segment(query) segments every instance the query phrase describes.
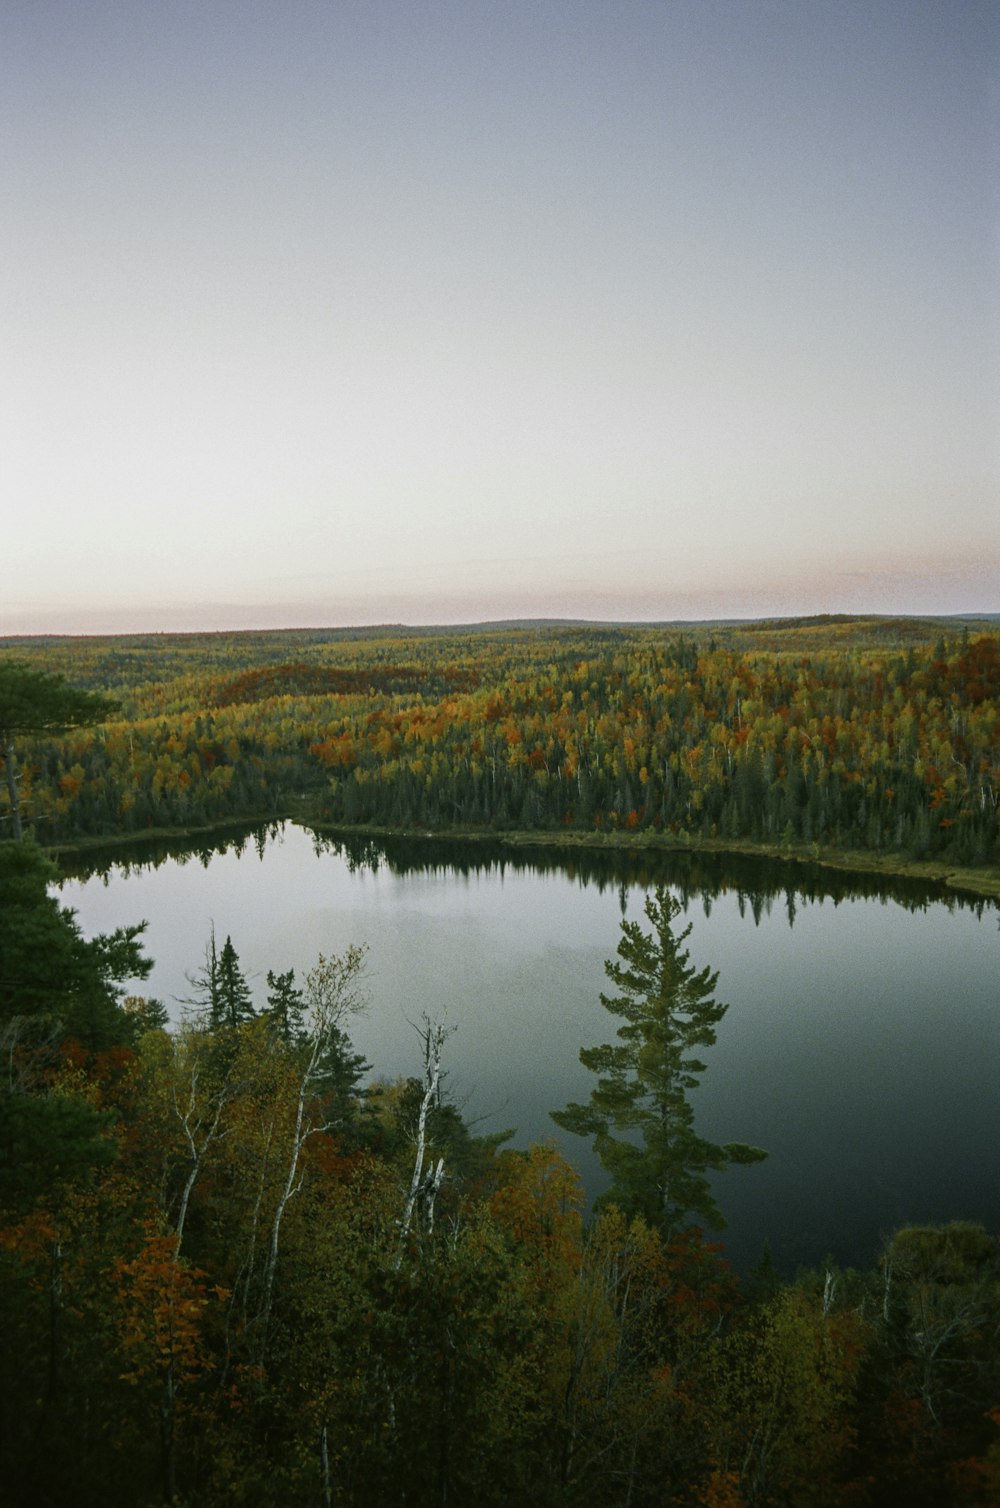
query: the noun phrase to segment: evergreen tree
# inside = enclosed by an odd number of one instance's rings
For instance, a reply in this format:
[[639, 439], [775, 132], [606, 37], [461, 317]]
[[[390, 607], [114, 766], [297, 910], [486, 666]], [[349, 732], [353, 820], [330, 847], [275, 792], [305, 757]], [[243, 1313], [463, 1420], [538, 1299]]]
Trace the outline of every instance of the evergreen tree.
[[268, 1018], [276, 1035], [287, 1044], [297, 1043], [301, 1038], [304, 1030], [304, 998], [301, 990], [296, 986], [294, 968], [279, 974], [269, 970], [267, 974], [267, 986]]
[[125, 980], [146, 978], [153, 962], [142, 955], [143, 922], [86, 940], [71, 909], [62, 906], [47, 888], [59, 878], [56, 869], [31, 839], [18, 842], [0, 842], [0, 1029], [15, 1020], [47, 1018], [59, 1034], [75, 1038], [91, 1052], [130, 1042], [134, 1034], [131, 1022], [120, 1006]]
[[200, 971], [185, 975], [189, 983], [196, 993], [181, 1002], [186, 1006], [194, 1009], [199, 1027], [213, 1027], [221, 1018], [220, 958], [213, 921], [211, 928], [209, 941], [205, 948], [204, 965]]
[[[356, 1118], [359, 1104], [363, 1100], [362, 1081], [372, 1068], [363, 1055], [355, 1052], [347, 1033], [335, 1018], [324, 1023], [322, 1033], [323, 1039], [317, 1051], [313, 1052], [316, 1041], [314, 1011], [309, 1012], [305, 992], [296, 984], [294, 968], [278, 974], [271, 970], [267, 972], [268, 1000], [267, 1019], [272, 1031], [279, 1040], [311, 1060], [310, 1082], [324, 1108], [324, 1118], [328, 1127], [342, 1131]], [[316, 971], [310, 977], [310, 994], [315, 1005]]]
[[682, 906], [661, 886], [644, 906], [653, 931], [645, 934], [637, 923], [622, 920], [617, 961], [606, 961], [605, 971], [619, 993], [600, 996], [605, 1008], [625, 1021], [618, 1029], [619, 1044], [581, 1049], [581, 1062], [600, 1077], [587, 1105], [572, 1103], [552, 1116], [558, 1125], [575, 1134], [593, 1136], [596, 1153], [614, 1180], [603, 1202], [618, 1204], [628, 1216], [640, 1215], [666, 1235], [684, 1224], [686, 1216], [697, 1215], [717, 1229], [725, 1224], [710, 1191], [707, 1174], [733, 1164], [751, 1164], [767, 1157], [764, 1151], [741, 1143], [713, 1144], [697, 1134], [688, 1095], [706, 1066], [693, 1053], [715, 1042], [715, 1028], [728, 1007], [713, 999], [718, 973], [694, 968], [683, 945], [691, 930], [690, 924], [675, 937], [671, 926]]
[[239, 964], [239, 958], [228, 934], [218, 960], [217, 995], [210, 1018], [211, 1030], [234, 1029], [252, 1019], [255, 1014], [248, 984]]
[[106, 697], [74, 688], [67, 683], [64, 676], [36, 671], [29, 664], [18, 661], [8, 661], [0, 665], [0, 754], [3, 760], [12, 837], [19, 842], [23, 835], [19, 796], [15, 739], [23, 735], [55, 733], [104, 721], [118, 708], [118, 703]]
[[325, 1047], [319, 1056], [316, 1067], [316, 1085], [318, 1096], [323, 1105], [326, 1124], [342, 1134], [357, 1121], [365, 1101], [364, 1079], [371, 1071], [371, 1065], [362, 1054], [355, 1052], [348, 1035], [341, 1026], [333, 1025], [329, 1030]]

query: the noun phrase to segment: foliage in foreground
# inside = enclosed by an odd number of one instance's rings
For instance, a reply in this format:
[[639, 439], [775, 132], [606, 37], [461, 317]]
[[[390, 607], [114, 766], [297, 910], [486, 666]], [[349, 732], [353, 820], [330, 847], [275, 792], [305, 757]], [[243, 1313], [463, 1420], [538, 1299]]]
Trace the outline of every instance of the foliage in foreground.
[[[828, 1270], [783, 1283], [764, 1265], [742, 1286], [697, 1228], [656, 1227], [612, 1204], [585, 1229], [578, 1178], [554, 1149], [503, 1150], [498, 1138], [476, 1141], [441, 1092], [442, 1032], [425, 1022], [422, 1075], [367, 1087], [347, 1029], [364, 996], [362, 950], [320, 960], [302, 977], [271, 975], [267, 1010], [247, 1012], [236, 947], [208, 948], [189, 1023], [169, 1034], [154, 1003], [122, 999], [115, 947], [83, 943], [71, 915], [45, 904], [46, 869], [28, 845], [0, 845], [0, 944], [39, 906], [39, 937], [62, 942], [83, 983], [58, 997], [43, 957], [21, 950], [16, 979], [3, 975], [4, 1080], [0, 1092], [4, 1176], [0, 1192], [0, 1442], [5, 1503], [141, 1508], [152, 1505], [537, 1504], [560, 1508], [881, 1505], [987, 1507], [1000, 1488], [1000, 1265], [995, 1241], [974, 1225], [899, 1230], [869, 1274]], [[88, 1041], [75, 1032], [82, 989], [104, 995], [98, 1032]]]

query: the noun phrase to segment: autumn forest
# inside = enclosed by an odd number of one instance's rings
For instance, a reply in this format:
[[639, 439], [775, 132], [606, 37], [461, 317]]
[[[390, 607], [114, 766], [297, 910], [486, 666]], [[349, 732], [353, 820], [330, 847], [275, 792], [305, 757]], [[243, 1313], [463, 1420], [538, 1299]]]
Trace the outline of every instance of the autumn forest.
[[20, 801], [44, 844], [283, 813], [305, 799], [314, 817], [335, 824], [660, 835], [667, 841], [745, 842], [943, 859], [953, 866], [990, 866], [998, 856], [1000, 631], [916, 620], [821, 619], [679, 631], [558, 627], [493, 631], [325, 632], [6, 641], [2, 654], [118, 700], [118, 710], [104, 723], [20, 749]]
[[1000, 1501], [1000, 1260], [995, 1232], [969, 1222], [899, 1228], [865, 1268], [777, 1272], [767, 1256], [741, 1276], [726, 1263], [712, 1173], [764, 1159], [767, 1149], [704, 1141], [688, 1104], [722, 1015], [711, 970], [689, 964], [678, 906], [661, 887], [607, 964], [607, 1042], [580, 1051], [598, 1081], [590, 1102], [552, 1108], [556, 1122], [592, 1136], [613, 1187], [588, 1211], [577, 1173], [552, 1145], [512, 1151], [505, 1135], [479, 1136], [447, 1092], [448, 1030], [428, 1015], [415, 1025], [413, 1074], [390, 1081], [353, 1049], [350, 1025], [365, 996], [366, 940], [299, 971], [268, 971], [266, 1008], [254, 1008], [233, 939], [197, 941], [182, 1021], [136, 987], [149, 970], [139, 918], [89, 941], [53, 889], [61, 868], [148, 838], [292, 816], [320, 833], [489, 836], [491, 842], [755, 851], [821, 864], [935, 875], [989, 901], [1000, 893], [1000, 627], [992, 621], [840, 618], [662, 627], [539, 624], [439, 630], [385, 629], [0, 641], [0, 1022], [5, 1056], [0, 1102], [0, 1443], [5, 1501], [28, 1506], [526, 1504], [566, 1508], [777, 1508], [986, 1507]]

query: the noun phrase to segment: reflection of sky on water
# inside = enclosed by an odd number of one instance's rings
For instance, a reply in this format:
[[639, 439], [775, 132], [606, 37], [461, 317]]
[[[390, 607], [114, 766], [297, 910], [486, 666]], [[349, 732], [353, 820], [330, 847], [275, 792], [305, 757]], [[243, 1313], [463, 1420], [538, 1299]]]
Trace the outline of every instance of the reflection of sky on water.
[[[716, 1194], [731, 1223], [726, 1243], [740, 1265], [753, 1261], [765, 1236], [782, 1262], [819, 1261], [829, 1251], [856, 1263], [871, 1259], [881, 1230], [903, 1221], [971, 1217], [997, 1228], [1000, 1161], [995, 1081], [1000, 1052], [996, 916], [932, 903], [913, 911], [885, 899], [797, 900], [793, 927], [783, 895], [754, 916], [732, 891], [689, 906], [691, 959], [719, 970], [718, 997], [731, 1005], [694, 1098], [700, 1131], [714, 1140], [748, 1140], [771, 1151], [767, 1164], [720, 1178]], [[230, 933], [261, 1005], [267, 969], [305, 971], [320, 952], [337, 953], [353, 940], [368, 943], [370, 1007], [351, 1029], [355, 1044], [386, 1077], [418, 1072], [420, 1056], [412, 1026], [425, 1010], [457, 1027], [446, 1048], [452, 1093], [484, 1131], [517, 1125], [516, 1145], [557, 1136], [548, 1110], [588, 1095], [592, 1077], [578, 1064], [578, 1047], [610, 1039], [617, 1023], [599, 1004], [604, 961], [617, 948], [621, 899], [618, 886], [583, 885], [555, 868], [395, 873], [387, 866], [352, 871], [336, 853], [316, 854], [310, 835], [288, 826], [260, 858], [252, 846], [211, 857], [67, 884], [63, 894], [88, 934], [146, 917], [154, 972], [147, 989], [172, 1006], [191, 993], [184, 975], [198, 968], [213, 920], [220, 943]], [[567, 1136], [563, 1144], [595, 1192], [601, 1177], [585, 1144]], [[635, 884], [625, 892], [628, 917], [642, 919], [642, 889]]]

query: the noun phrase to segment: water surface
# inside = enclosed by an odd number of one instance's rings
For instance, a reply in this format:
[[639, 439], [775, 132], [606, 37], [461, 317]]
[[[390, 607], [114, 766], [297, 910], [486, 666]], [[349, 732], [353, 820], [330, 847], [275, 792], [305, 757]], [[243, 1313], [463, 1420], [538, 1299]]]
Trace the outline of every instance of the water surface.
[[433, 842], [329, 845], [290, 823], [237, 844], [105, 865], [103, 873], [66, 882], [62, 893], [88, 935], [145, 918], [154, 971], [146, 988], [180, 1016], [213, 924], [219, 944], [230, 934], [260, 1006], [265, 1002], [267, 969], [306, 971], [318, 956], [367, 943], [369, 1008], [351, 1025], [354, 1044], [386, 1078], [420, 1073], [415, 1025], [426, 1011], [456, 1027], [446, 1046], [451, 1094], [483, 1131], [516, 1126], [515, 1145], [553, 1139], [580, 1169], [592, 1196], [604, 1181], [586, 1142], [557, 1131], [547, 1112], [588, 1096], [593, 1077], [578, 1063], [579, 1047], [610, 1040], [618, 1023], [598, 1002], [623, 915], [640, 921], [646, 888], [660, 879], [685, 901], [692, 961], [720, 970], [716, 997], [730, 1003], [694, 1099], [698, 1130], [712, 1140], [744, 1140], [769, 1149], [768, 1163], [723, 1174], [715, 1191], [730, 1226], [721, 1239], [739, 1267], [752, 1265], [766, 1239], [784, 1270], [832, 1255], [844, 1263], [869, 1264], [884, 1233], [901, 1223], [969, 1218], [1000, 1229], [1000, 1122], [996, 1090], [1000, 1037], [997, 911], [912, 883], [899, 885], [746, 859], [581, 854], [569, 864], [552, 856]]

